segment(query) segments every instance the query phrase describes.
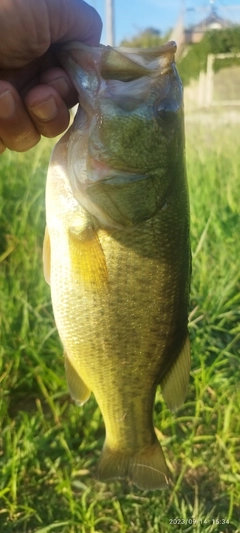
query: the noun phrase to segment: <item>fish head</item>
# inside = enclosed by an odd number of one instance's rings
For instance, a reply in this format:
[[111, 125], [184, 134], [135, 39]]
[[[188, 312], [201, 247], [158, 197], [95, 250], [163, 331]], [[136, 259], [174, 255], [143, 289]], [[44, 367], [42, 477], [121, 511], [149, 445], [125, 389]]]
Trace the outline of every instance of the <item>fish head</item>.
[[61, 50], [60, 61], [69, 74], [78, 92], [80, 106], [72, 128], [68, 150], [68, 175], [75, 197], [97, 218], [105, 225], [119, 227], [131, 226], [150, 218], [165, 205], [167, 192], [173, 184], [176, 172], [171, 171], [175, 159], [182, 157], [183, 125], [182, 85], [174, 63], [175, 43], [171, 42], [163, 46], [151, 49], [113, 48], [109, 46], [89, 47], [81, 43], [74, 42], [68, 44]]

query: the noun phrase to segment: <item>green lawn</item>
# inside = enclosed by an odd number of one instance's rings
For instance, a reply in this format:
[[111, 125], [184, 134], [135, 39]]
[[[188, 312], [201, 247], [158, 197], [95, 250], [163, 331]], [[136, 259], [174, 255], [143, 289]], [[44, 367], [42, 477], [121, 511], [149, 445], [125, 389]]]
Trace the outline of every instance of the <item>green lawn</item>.
[[[44, 140], [26, 155], [6, 152], [0, 159], [0, 386], [0, 531], [4, 533], [48, 533], [129, 533], [216, 532], [231, 533], [240, 532], [240, 334], [240, 145], [239, 126], [201, 126], [197, 122], [187, 126], [187, 161], [191, 202], [191, 225], [193, 260], [192, 289], [190, 307], [190, 331], [192, 346], [192, 369], [188, 396], [183, 407], [173, 414], [168, 411], [158, 391], [155, 409], [155, 421], [173, 479], [172, 489], [164, 492], [142, 492], [126, 482], [103, 484], [95, 480], [94, 473], [104, 438], [103, 421], [93, 397], [80, 409], [70, 399], [65, 381], [61, 347], [54, 324], [49, 291], [42, 274], [41, 248], [45, 223], [44, 206], [44, 186], [51, 144]], [[220, 525], [220, 520], [228, 520], [228, 524]]]

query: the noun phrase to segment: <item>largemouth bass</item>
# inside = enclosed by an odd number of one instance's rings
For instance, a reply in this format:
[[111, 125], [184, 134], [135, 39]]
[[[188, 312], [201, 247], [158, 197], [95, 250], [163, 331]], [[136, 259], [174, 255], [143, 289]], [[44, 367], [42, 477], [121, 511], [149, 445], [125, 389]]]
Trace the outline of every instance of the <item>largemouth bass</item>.
[[73, 41], [63, 48], [60, 57], [79, 94], [80, 107], [70, 131], [55, 147], [49, 167], [46, 191], [47, 226], [43, 252], [45, 277], [50, 285], [55, 320], [64, 348], [66, 375], [70, 393], [79, 404], [83, 404], [93, 392], [100, 408], [106, 426], [106, 438], [98, 468], [99, 479], [127, 478], [142, 489], [165, 488], [169, 482], [169, 471], [153, 426], [153, 412], [156, 389], [160, 384], [163, 397], [170, 409], [174, 410], [184, 402], [188, 384], [190, 367], [190, 349], [187, 325], [190, 276], [189, 207], [185, 167], [182, 87], [174, 62], [175, 42], [153, 49], [120, 49], [102, 46], [94, 49]]

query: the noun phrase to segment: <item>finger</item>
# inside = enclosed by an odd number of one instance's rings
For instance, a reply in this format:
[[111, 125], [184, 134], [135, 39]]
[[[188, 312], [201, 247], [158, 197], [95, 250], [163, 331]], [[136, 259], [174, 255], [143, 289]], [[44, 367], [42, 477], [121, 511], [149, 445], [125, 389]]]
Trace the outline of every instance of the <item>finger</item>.
[[25, 98], [25, 105], [37, 131], [43, 136], [51, 138], [61, 134], [68, 126], [70, 117], [68, 109], [60, 95], [53, 87], [46, 85], [38, 85], [29, 91]]
[[78, 97], [77, 92], [74, 87], [67, 73], [61, 68], [56, 67], [47, 70], [41, 75], [40, 79], [40, 83], [48, 85], [54, 88], [59, 94], [69, 109], [78, 103]]
[[36, 145], [40, 139], [40, 135], [30, 118], [18, 93], [14, 87], [9, 83], [5, 81], [0, 81], [0, 138], [2, 142], [2, 148], [4, 146], [15, 151], [25, 151]]
[[66, 42], [70, 40], [78, 40], [92, 46], [96, 46], [99, 45], [102, 28], [102, 22], [100, 17], [96, 10], [93, 7], [83, 0], [71, 0], [70, 2], [66, 2], [66, 0], [52, 0], [49, 4], [49, 18], [52, 22], [51, 27], [51, 42], [54, 43]]
[[0, 138], [0, 156], [6, 149], [6, 147]]

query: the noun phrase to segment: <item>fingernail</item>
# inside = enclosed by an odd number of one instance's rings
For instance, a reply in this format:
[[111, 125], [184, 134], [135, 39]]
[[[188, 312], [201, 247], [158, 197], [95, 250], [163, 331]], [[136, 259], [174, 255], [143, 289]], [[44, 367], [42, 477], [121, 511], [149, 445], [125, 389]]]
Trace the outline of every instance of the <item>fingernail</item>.
[[32, 113], [39, 119], [43, 121], [47, 121], [51, 120], [55, 118], [57, 114], [57, 107], [55, 101], [53, 97], [51, 97], [43, 102], [30, 108]]
[[1, 94], [0, 95], [0, 118], [5, 119], [12, 117], [14, 113], [16, 108], [15, 103], [15, 101], [10, 91], [8, 89]]
[[70, 88], [69, 85], [65, 79], [61, 77], [60, 77], [53, 80], [52, 80], [48, 83], [50, 86], [55, 88], [60, 95], [64, 97], [65, 96], [69, 93]]

